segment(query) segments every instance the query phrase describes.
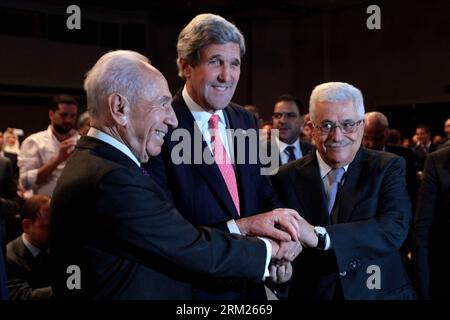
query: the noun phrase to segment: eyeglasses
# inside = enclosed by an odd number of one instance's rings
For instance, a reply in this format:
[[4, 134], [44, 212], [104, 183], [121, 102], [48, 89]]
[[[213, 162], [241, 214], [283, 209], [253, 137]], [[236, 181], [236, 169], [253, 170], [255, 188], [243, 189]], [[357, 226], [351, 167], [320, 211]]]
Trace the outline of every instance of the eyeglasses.
[[298, 117], [298, 115], [296, 113], [292, 112], [274, 112], [273, 114], [273, 118], [276, 119], [281, 119], [283, 116], [284, 115], [289, 119], [294, 119]]
[[318, 129], [321, 133], [325, 134], [329, 134], [331, 132], [336, 128], [339, 127], [343, 133], [347, 134], [354, 133], [359, 125], [365, 121], [362, 119], [357, 121], [356, 122], [352, 120], [346, 120], [341, 123], [338, 123], [329, 121], [325, 121], [319, 124], [315, 124], [313, 123], [314, 128]]

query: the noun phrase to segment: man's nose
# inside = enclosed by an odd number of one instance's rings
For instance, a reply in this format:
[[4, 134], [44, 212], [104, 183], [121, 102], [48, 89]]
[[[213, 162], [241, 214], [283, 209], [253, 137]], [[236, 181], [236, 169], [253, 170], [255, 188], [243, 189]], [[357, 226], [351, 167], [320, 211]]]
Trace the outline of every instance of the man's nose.
[[221, 68], [221, 72], [219, 73], [219, 77], [218, 77], [220, 81], [225, 82], [229, 82], [231, 79], [231, 70], [229, 65], [225, 64], [223, 64]]
[[171, 105], [168, 109], [167, 114], [165, 121], [166, 124], [168, 125], [172, 128], [176, 128], [178, 125], [178, 121], [175, 113]]
[[331, 130], [330, 134], [334, 141], [341, 141], [344, 137], [346, 135], [344, 135], [342, 130], [340, 126], [334, 126]]

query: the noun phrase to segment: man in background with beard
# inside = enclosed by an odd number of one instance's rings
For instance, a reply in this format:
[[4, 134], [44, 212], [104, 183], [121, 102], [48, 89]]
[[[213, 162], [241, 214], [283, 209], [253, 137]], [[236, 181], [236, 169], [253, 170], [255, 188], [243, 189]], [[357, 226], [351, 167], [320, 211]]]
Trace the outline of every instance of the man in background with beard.
[[56, 182], [64, 168], [67, 159], [73, 150], [79, 136], [78, 132], [73, 129], [77, 118], [77, 102], [73, 96], [62, 94], [54, 97], [49, 112], [50, 124], [47, 130], [30, 135], [22, 144], [18, 160], [20, 185], [27, 190], [32, 190], [36, 194], [52, 195]]

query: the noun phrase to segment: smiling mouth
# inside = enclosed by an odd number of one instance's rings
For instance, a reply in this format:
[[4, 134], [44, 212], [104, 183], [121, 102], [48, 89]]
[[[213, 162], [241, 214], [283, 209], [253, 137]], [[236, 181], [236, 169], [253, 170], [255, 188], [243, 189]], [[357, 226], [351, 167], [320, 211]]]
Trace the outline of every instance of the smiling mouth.
[[213, 85], [212, 86], [215, 90], [223, 92], [227, 91], [230, 87], [229, 86]]
[[163, 139], [166, 134], [166, 132], [159, 130], [155, 129], [155, 131], [156, 135], [157, 135]]
[[348, 144], [344, 145], [331, 145], [325, 146], [329, 149], [340, 149], [348, 146]]

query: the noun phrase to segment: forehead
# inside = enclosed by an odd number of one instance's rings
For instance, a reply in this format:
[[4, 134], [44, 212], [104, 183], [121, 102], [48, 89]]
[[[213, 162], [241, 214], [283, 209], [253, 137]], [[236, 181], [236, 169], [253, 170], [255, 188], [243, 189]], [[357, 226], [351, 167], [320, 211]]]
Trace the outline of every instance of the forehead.
[[202, 59], [207, 59], [211, 58], [215, 56], [220, 56], [227, 59], [236, 59], [240, 60], [240, 48], [238, 44], [233, 42], [229, 42], [225, 44], [210, 44], [203, 47], [201, 51], [201, 55]]
[[145, 88], [146, 88], [144, 96], [147, 100], [152, 100], [160, 99], [163, 97], [167, 97], [171, 98], [171, 94], [168, 85], [167, 81], [161, 73], [155, 69], [156, 70], [150, 70], [145, 78], [146, 83]]
[[415, 133], [426, 134], [426, 130], [423, 128], [417, 128], [416, 131], [417, 132]]
[[297, 114], [298, 114], [298, 108], [294, 101], [280, 101], [275, 104], [275, 112], [293, 112]]
[[317, 102], [316, 105], [315, 115], [316, 117], [316, 122], [326, 121], [327, 120], [332, 121], [355, 120], [359, 120], [357, 110], [352, 100], [346, 100], [342, 101], [333, 101]]
[[61, 103], [63, 104], [58, 104], [58, 109], [55, 111], [59, 111], [61, 113], [77, 113], [77, 106], [75, 104], [71, 104]]

